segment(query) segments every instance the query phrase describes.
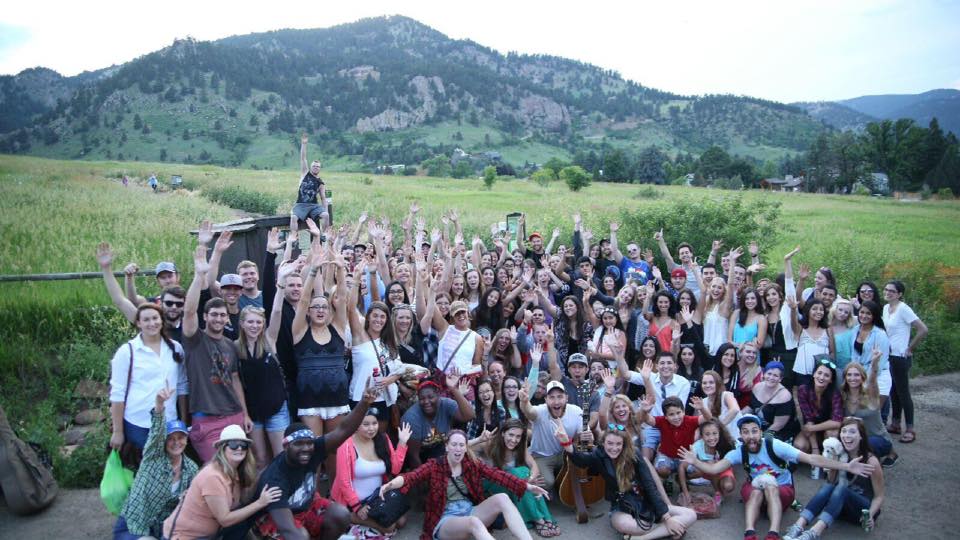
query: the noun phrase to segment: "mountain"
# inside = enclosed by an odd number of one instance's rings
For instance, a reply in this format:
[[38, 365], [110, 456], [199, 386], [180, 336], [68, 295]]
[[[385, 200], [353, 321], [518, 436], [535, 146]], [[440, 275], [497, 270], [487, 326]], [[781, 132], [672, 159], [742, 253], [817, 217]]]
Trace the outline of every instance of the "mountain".
[[872, 95], [831, 102], [804, 102], [792, 104], [805, 110], [813, 116], [838, 129], [862, 130], [867, 123], [881, 119], [895, 120], [902, 118], [911, 118], [919, 125], [926, 127], [932, 118], [937, 118], [940, 128], [960, 135], [960, 90], [950, 89], [938, 89], [918, 94], [886, 95]]
[[380, 163], [418, 163], [440, 152], [449, 154], [459, 146], [470, 152], [497, 151], [510, 163], [542, 162], [552, 157], [566, 158], [579, 151], [604, 152], [614, 148], [637, 153], [653, 145], [668, 153], [699, 153], [714, 145], [758, 160], [775, 159], [801, 151], [827, 127], [800, 108], [743, 96], [719, 95], [687, 97], [655, 89], [624, 79], [614, 71], [558, 57], [498, 52], [469, 40], [454, 40], [410, 18], [395, 16], [367, 19], [326, 29], [282, 30], [231, 37], [211, 42], [179, 40], [169, 47], [87, 77], [65, 78], [46, 73], [58, 90], [44, 99], [31, 99], [25, 83], [10, 84], [0, 116], [8, 134], [0, 140], [0, 150], [60, 157], [208, 162], [259, 167], [289, 167], [297, 162], [297, 134], [304, 130], [333, 167], [361, 168]]
[[878, 118], [863, 113], [848, 106], [835, 102], [799, 102], [791, 104], [804, 110], [812, 116], [837, 129], [859, 131], [863, 129], [868, 123], [877, 121]]

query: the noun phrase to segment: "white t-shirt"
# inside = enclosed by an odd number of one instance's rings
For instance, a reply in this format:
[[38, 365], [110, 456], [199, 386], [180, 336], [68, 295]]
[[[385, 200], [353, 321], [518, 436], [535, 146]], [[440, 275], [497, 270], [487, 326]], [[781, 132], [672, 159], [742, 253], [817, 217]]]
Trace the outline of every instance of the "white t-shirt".
[[885, 326], [890, 345], [890, 354], [894, 356], [905, 356], [910, 340], [912, 323], [920, 319], [906, 303], [900, 302], [894, 313], [890, 313], [889, 304], [883, 306], [882, 318]]
[[[543, 457], [559, 455], [563, 450], [556, 438], [554, 420], [551, 416], [547, 404], [543, 404], [532, 407], [537, 414], [537, 419], [533, 423], [533, 431], [530, 450], [534, 455]], [[567, 403], [561, 420], [568, 437], [572, 439], [581, 431], [583, 422], [583, 412], [581, 408]]]

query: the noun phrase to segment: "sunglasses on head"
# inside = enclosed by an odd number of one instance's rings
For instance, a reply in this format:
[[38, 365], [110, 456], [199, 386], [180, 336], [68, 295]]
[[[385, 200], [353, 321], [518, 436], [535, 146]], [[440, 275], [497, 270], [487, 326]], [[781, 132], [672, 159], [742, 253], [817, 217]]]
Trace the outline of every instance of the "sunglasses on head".
[[244, 441], [236, 440], [232, 440], [225, 443], [229, 450], [247, 450], [250, 444]]
[[164, 300], [163, 302], [166, 307], [174, 307], [181, 308], [185, 305], [185, 301], [174, 301]]
[[625, 426], [620, 424], [609, 423], [608, 425], [608, 429], [611, 430], [621, 431], [625, 431]]
[[837, 368], [836, 364], [828, 359], [820, 359], [818, 362], [819, 365], [824, 365], [834, 370], [838, 369]]

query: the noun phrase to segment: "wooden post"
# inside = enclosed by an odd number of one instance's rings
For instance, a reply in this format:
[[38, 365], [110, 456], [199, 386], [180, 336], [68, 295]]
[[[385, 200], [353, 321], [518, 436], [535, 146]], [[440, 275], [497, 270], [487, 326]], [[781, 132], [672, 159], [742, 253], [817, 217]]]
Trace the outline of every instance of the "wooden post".
[[[75, 272], [71, 273], [58, 273], [36, 274], [14, 275], [0, 275], [0, 282], [48, 281], [58, 281], [84, 279], [97, 279], [103, 276], [103, 272]], [[155, 270], [143, 270], [134, 274], [138, 276], [151, 276], [155, 275]], [[123, 277], [127, 274], [121, 271], [112, 273], [116, 277]]]

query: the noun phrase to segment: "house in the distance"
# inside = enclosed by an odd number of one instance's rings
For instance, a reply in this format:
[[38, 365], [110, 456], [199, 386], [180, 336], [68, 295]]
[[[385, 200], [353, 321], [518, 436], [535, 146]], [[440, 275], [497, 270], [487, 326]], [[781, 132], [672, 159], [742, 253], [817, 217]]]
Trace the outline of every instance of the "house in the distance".
[[765, 189], [773, 191], [792, 192], [802, 191], [804, 184], [804, 176], [795, 177], [787, 174], [785, 178], [766, 178], [761, 180], [760, 184], [762, 189]]

